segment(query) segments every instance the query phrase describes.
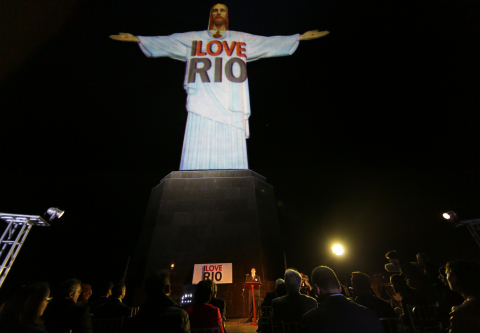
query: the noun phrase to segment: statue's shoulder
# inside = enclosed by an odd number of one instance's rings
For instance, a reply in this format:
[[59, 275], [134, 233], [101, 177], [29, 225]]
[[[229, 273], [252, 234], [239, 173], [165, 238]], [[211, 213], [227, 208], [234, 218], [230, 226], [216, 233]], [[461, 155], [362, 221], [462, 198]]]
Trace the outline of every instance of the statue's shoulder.
[[206, 30], [202, 31], [193, 31], [185, 32], [175, 33], [170, 36], [172, 36], [180, 38], [204, 38], [208, 36], [208, 31]]
[[228, 37], [235, 40], [244, 40], [253, 35], [252, 35], [248, 33], [238, 31], [230, 30], [229, 31]]

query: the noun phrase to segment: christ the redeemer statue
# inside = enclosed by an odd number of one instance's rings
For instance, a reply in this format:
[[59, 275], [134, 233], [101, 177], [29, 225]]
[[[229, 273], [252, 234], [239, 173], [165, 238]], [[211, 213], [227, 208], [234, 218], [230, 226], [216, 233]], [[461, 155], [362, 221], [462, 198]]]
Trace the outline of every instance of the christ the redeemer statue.
[[184, 87], [188, 95], [186, 106], [188, 113], [181, 160], [180, 170], [243, 169], [248, 169], [246, 141], [249, 135], [250, 104], [246, 62], [272, 57], [292, 55], [297, 48], [300, 40], [314, 39], [328, 35], [328, 31], [310, 31], [301, 35], [265, 37], [229, 30], [228, 9], [224, 4], [216, 4], [211, 8], [208, 30], [173, 34], [169, 36], [145, 37], [122, 33], [110, 36], [114, 40], [138, 43], [141, 49], [147, 57], [170, 57], [187, 63], [184, 82]]

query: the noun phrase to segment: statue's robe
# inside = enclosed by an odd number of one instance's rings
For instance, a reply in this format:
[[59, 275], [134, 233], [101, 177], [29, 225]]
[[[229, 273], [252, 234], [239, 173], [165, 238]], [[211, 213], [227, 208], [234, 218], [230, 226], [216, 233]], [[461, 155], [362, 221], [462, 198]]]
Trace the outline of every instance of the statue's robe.
[[[298, 46], [300, 35], [265, 37], [227, 30], [222, 38], [214, 38], [208, 30], [205, 31], [178, 33], [168, 36], [148, 37], [138, 36], [140, 49], [149, 57], [168, 57], [186, 62], [184, 86], [188, 96], [186, 106], [188, 116], [183, 146], [180, 170], [243, 169], [248, 169], [246, 140], [249, 136], [250, 105], [246, 62], [269, 57], [287, 56], [293, 54]], [[277, 96], [269, 96], [266, 98], [274, 98]]]

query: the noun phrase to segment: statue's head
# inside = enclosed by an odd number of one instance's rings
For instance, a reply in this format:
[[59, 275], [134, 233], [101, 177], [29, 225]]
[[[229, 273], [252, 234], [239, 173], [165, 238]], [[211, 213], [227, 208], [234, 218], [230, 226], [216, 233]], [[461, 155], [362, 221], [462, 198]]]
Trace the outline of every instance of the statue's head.
[[208, 30], [229, 30], [228, 9], [226, 5], [219, 3], [217, 3], [211, 7], [209, 21], [209, 25]]

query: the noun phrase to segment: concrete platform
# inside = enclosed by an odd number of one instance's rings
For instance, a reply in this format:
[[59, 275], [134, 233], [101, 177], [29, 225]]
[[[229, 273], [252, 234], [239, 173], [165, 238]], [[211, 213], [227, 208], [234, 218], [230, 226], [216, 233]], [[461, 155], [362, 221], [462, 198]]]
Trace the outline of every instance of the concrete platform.
[[226, 332], [229, 333], [253, 333], [257, 331], [258, 326], [256, 326], [248, 324], [244, 324], [244, 319], [227, 319], [225, 327]]

